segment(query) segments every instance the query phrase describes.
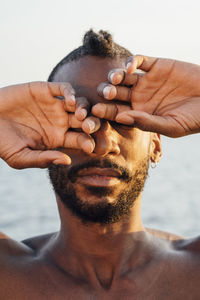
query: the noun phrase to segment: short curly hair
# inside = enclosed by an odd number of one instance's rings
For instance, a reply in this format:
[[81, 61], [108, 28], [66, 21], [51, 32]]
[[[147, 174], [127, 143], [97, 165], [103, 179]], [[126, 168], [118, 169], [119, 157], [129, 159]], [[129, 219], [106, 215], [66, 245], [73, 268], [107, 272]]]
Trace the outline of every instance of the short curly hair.
[[76, 60], [77, 60], [82, 57], [88, 55], [100, 57], [105, 58], [110, 58], [112, 59], [116, 57], [122, 58], [126, 58], [132, 55], [130, 51], [114, 42], [111, 34], [105, 31], [101, 30], [97, 33], [96, 33], [91, 29], [84, 35], [83, 42], [82, 46], [79, 47], [71, 52], [58, 63], [54, 68], [50, 74], [48, 80], [50, 82], [54, 81], [54, 77], [60, 67], [66, 63]]

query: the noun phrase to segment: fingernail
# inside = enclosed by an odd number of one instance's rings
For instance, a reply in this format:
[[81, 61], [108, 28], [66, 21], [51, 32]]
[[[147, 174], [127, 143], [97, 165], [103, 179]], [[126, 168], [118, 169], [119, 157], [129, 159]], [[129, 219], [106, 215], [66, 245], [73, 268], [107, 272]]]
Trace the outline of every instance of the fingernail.
[[88, 140], [84, 142], [84, 147], [83, 147], [85, 152], [88, 153], [89, 153], [93, 152], [95, 145], [93, 141], [89, 140]]
[[59, 158], [53, 161], [53, 164], [58, 165], [63, 165], [67, 164], [67, 165], [71, 164], [71, 160], [70, 157], [65, 154], [63, 154], [64, 156], [64, 161], [63, 159], [59, 157]]
[[75, 105], [76, 100], [74, 95], [72, 94], [70, 98]]
[[68, 164], [71, 164], [71, 158], [67, 155], [63, 153], [66, 161], [67, 161]]
[[127, 62], [126, 69], [129, 69], [132, 65], [132, 63], [130, 61], [128, 64]]
[[90, 131], [90, 132], [94, 130], [95, 128], [95, 122], [91, 120], [89, 120], [87, 121]]
[[110, 86], [106, 86], [105, 88], [104, 86], [103, 92], [104, 98], [109, 99], [110, 94], [111, 90], [111, 87]]
[[87, 110], [85, 109], [81, 109], [81, 116], [84, 120], [86, 118], [87, 114]]
[[113, 79], [115, 75], [115, 73], [114, 72], [110, 74], [110, 79], [113, 83]]
[[114, 84], [119, 84], [122, 80], [122, 75], [118, 73], [113, 73], [115, 72], [111, 73], [110, 78], [111, 82]]

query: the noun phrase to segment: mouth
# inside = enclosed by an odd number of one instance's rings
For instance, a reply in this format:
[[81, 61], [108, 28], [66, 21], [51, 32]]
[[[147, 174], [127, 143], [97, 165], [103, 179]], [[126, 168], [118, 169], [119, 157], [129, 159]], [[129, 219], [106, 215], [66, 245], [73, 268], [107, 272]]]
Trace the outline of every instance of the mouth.
[[121, 173], [112, 169], [106, 168], [90, 168], [88, 169], [83, 169], [78, 172], [77, 177], [78, 182], [91, 186], [105, 187], [112, 186], [113, 186], [120, 183]]

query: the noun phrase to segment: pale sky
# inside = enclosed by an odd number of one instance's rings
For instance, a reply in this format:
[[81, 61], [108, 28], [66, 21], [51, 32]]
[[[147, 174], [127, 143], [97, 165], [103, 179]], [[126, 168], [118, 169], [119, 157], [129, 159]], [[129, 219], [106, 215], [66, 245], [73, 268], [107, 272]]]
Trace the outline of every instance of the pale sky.
[[71, 50], [80, 45], [84, 32], [91, 28], [97, 30], [102, 29], [110, 31], [114, 36], [115, 40], [135, 53], [140, 53], [153, 56], [177, 58], [178, 59], [200, 64], [200, 37], [199, 33], [200, 25], [200, 0], [194, 0], [187, 1], [183, 0], [170, 0], [166, 1], [158, 0], [141, 0], [137, 1], [131, 0], [124, 1], [114, 0], [101, 1], [89, 0], [80, 1], [74, 0], [70, 1], [66, 0], [0, 0], [0, 38], [1, 44], [0, 67], [0, 86], [29, 81], [42, 80], [46, 80], [53, 66]]

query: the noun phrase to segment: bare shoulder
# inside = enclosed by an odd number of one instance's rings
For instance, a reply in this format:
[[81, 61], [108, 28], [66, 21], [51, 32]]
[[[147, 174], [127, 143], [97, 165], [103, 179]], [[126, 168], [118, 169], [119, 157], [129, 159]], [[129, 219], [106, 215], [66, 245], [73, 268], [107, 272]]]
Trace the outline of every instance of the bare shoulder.
[[30, 238], [23, 241], [17, 241], [11, 238], [5, 234], [1, 232], [0, 235], [0, 280], [1, 284], [0, 295], [0, 299], [29, 299], [29, 296], [25, 297], [25, 296], [30, 294], [32, 299], [41, 299], [38, 295], [39, 285], [42, 281], [42, 286], [47, 285], [46, 277], [48, 273], [47, 268], [48, 263], [43, 258], [43, 252], [40, 250], [51, 237], [51, 234]]
[[44, 247], [57, 233], [55, 231], [54, 233], [44, 234], [45, 235], [36, 236], [26, 239], [20, 242], [27, 246], [34, 251], [37, 251]]
[[174, 249], [178, 251], [187, 251], [195, 254], [199, 254], [200, 256], [200, 236], [198, 236], [194, 238], [189, 238], [189, 239], [182, 236], [167, 232], [166, 232], [159, 230], [152, 229], [146, 228], [147, 232], [154, 236], [154, 237], [162, 239], [170, 242]]
[[19, 262], [23, 262], [29, 260], [32, 256], [33, 258], [33, 252], [31, 248], [26, 245], [11, 238], [2, 232], [0, 232], [0, 280], [5, 277], [7, 278], [9, 274], [14, 272], [15, 268], [16, 269]]
[[[21, 281], [25, 281], [29, 276], [31, 271], [33, 278], [37, 278], [39, 276], [35, 274], [44, 272], [45, 268], [45, 261], [42, 260], [41, 252], [39, 251], [51, 236], [50, 234], [48, 235], [40, 236], [28, 239], [20, 242], [13, 239], [1, 232], [0, 235], [0, 282], [3, 282], [3, 286], [1, 283], [1, 293], [2, 291], [6, 292], [12, 281], [12, 286], [16, 285], [16, 289], [21, 282]], [[0, 296], [0, 299], [5, 299]]]
[[177, 249], [187, 251], [189, 251], [200, 255], [200, 236], [197, 236], [197, 237], [189, 239], [186, 239], [178, 240], [174, 243]]
[[184, 237], [173, 233], [163, 231], [156, 229], [154, 229], [146, 228], [146, 231], [152, 235], [152, 236], [166, 240], [171, 241], [177, 240], [181, 240], [185, 239]]
[[13, 239], [4, 233], [2, 232], [0, 232], [0, 257], [3, 255], [15, 254], [20, 253], [18, 254], [25, 252], [30, 252], [31, 249], [24, 244]]
[[5, 239], [9, 238], [7, 235], [0, 231], [0, 241], [1, 239]]
[[2, 232], [0, 232], [0, 265], [4, 264], [10, 260], [8, 259], [20, 258], [33, 257], [41, 247], [45, 245], [53, 235], [53, 233], [30, 238], [27, 239], [22, 241], [17, 241], [8, 236]]

